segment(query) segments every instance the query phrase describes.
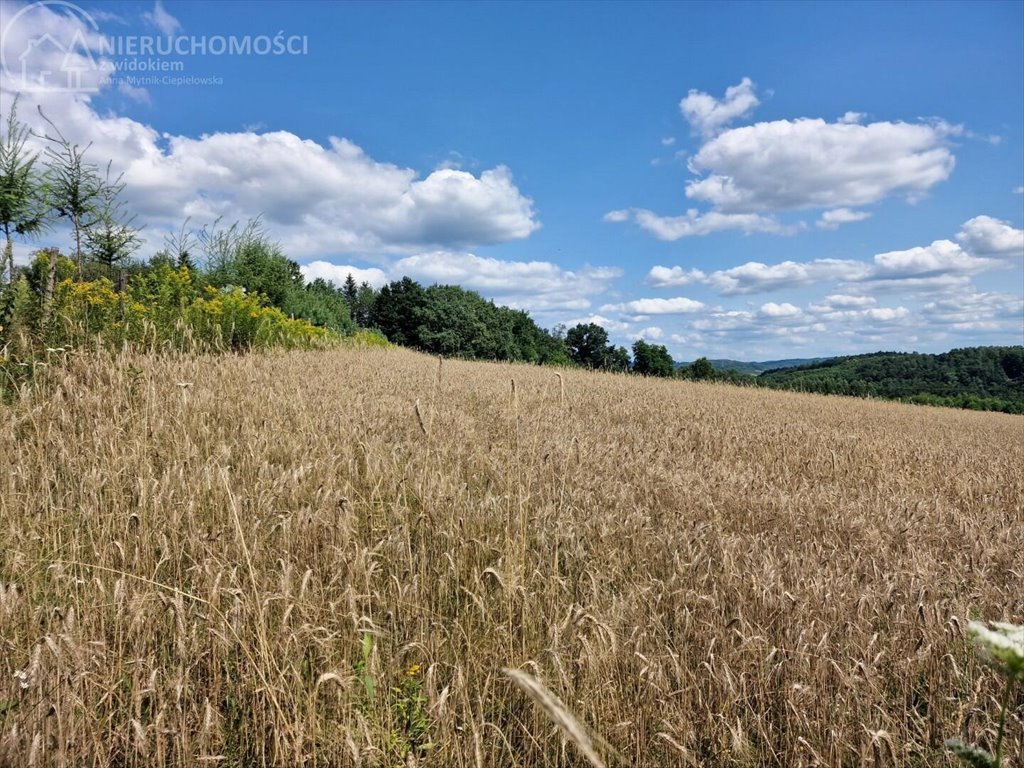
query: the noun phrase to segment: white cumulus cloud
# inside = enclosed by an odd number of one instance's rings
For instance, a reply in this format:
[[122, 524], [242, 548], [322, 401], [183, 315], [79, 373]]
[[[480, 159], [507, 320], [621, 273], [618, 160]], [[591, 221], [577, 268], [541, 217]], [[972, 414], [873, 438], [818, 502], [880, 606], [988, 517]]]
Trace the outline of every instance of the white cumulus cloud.
[[968, 252], [974, 255], [1016, 258], [1024, 257], [1024, 229], [1014, 227], [1008, 223], [982, 214], [971, 219], [964, 224], [956, 238]]
[[[707, 285], [723, 296], [754, 294], [831, 282], [847, 286], [847, 290], [900, 290], [927, 292], [964, 287], [972, 275], [1013, 266], [1007, 259], [1021, 256], [1024, 251], [1024, 231], [987, 216], [978, 216], [965, 223], [957, 237], [959, 243], [944, 239], [927, 245], [875, 254], [870, 260], [842, 259], [819, 259], [803, 262], [789, 260], [774, 264], [751, 261], [731, 268], [705, 273], [700, 270], [657, 265], [649, 271], [645, 282], [655, 287], [674, 287], [692, 284]], [[826, 301], [834, 308], [862, 308], [874, 300], [850, 294], [832, 294]]]
[[[685, 184], [685, 197], [707, 207], [676, 216], [665, 216], [645, 208], [624, 208], [606, 214], [605, 221], [624, 222], [630, 219], [661, 241], [733, 230], [782, 235], [803, 231], [812, 223], [825, 230], [869, 218], [870, 212], [857, 209], [896, 196], [915, 203], [951, 175], [955, 164], [950, 138], [974, 135], [964, 127], [938, 119], [869, 122], [867, 114], [849, 111], [834, 121], [805, 117], [774, 120], [732, 127], [728, 124], [748, 116], [759, 103], [752, 80], [745, 78], [719, 98], [694, 89], [679, 104], [683, 114], [703, 142], [686, 164], [692, 176]], [[821, 210], [820, 218], [784, 224], [776, 217], [782, 212]]]
[[820, 229], [834, 230], [843, 224], [856, 222], [864, 220], [871, 216], [870, 212], [852, 210], [848, 208], [839, 208], [823, 212], [816, 224]]
[[[223, 132], [193, 136], [163, 134], [148, 124], [94, 108], [92, 93], [27, 91], [20, 103], [19, 115], [36, 133], [53, 132], [35, 109], [40, 106], [70, 141], [91, 146], [87, 157], [100, 166], [112, 159], [114, 173], [124, 172], [126, 204], [147, 227], [144, 235], [159, 242], [164, 231], [177, 228], [187, 216], [200, 226], [222, 216], [228, 222], [259, 216], [289, 255], [300, 259], [353, 254], [415, 253], [428, 248], [458, 249], [523, 239], [539, 228], [532, 200], [517, 189], [510, 169], [502, 165], [475, 174], [452, 168], [439, 168], [427, 173], [372, 158], [353, 142], [336, 135], [323, 144], [286, 131]], [[81, 62], [87, 86], [110, 90], [110, 63], [99, 56], [101, 36], [82, 14], [54, 4], [21, 6], [1, 0], [3, 16], [14, 24], [3, 39], [3, 61], [15, 60], [32, 40], [48, 33], [62, 41], [77, 40], [72, 63]], [[146, 18], [166, 35], [178, 29], [178, 24], [158, 2]], [[51, 57], [32, 61], [31, 79], [62, 71], [65, 61]], [[11, 103], [20, 83], [6, 69], [0, 79], [0, 96], [5, 105]], [[125, 94], [135, 99], [146, 99], [146, 92], [130, 86]]]
[[629, 323], [618, 320], [599, 314], [592, 314], [574, 318], [567, 321], [566, 325], [570, 327], [580, 324], [585, 325], [593, 323], [602, 327], [606, 330], [613, 333], [627, 333], [632, 327]]
[[775, 318], [790, 318], [797, 317], [803, 314], [800, 308], [788, 302], [780, 303], [769, 302], [762, 305], [757, 313], [762, 317]]
[[945, 141], [956, 128], [943, 123], [876, 122], [864, 125], [853, 123], [828, 123], [821, 119], [803, 119], [766, 122], [728, 130], [705, 143], [689, 163], [693, 172], [708, 175], [690, 182], [685, 190], [688, 198], [706, 202], [725, 212], [742, 213], [819, 208], [833, 209], [874, 203], [896, 193], [915, 200], [951, 174], [955, 160]]
[[483, 257], [470, 253], [443, 251], [433, 251], [401, 258], [390, 267], [389, 272], [393, 279], [406, 276], [428, 283], [457, 284], [514, 307], [532, 310], [578, 310], [588, 308], [591, 304], [590, 297], [604, 292], [623, 273], [619, 268], [587, 266], [577, 270], [567, 270], [553, 263], [544, 261], [514, 261]]
[[630, 336], [635, 340], [639, 339], [650, 340], [659, 340], [664, 334], [663, 330], [659, 327], [655, 326], [650, 326], [639, 330]]
[[826, 313], [854, 309], [862, 309], [874, 306], [877, 302], [875, 298], [871, 296], [861, 295], [839, 294], [830, 294], [822, 301], [816, 303], [812, 303], [808, 308], [813, 312]]
[[686, 97], [681, 100], [679, 107], [684, 117], [690, 124], [694, 130], [705, 136], [713, 135], [717, 131], [734, 120], [747, 115], [760, 104], [755, 94], [756, 87], [749, 77], [744, 77], [739, 84], [727, 88], [723, 99], [718, 99], [705, 92], [691, 89]]
[[921, 313], [929, 322], [939, 327], [951, 328], [955, 330], [1002, 330], [1015, 334], [1019, 344], [1024, 334], [1021, 321], [1024, 316], [1024, 296], [993, 292], [983, 292], [969, 288], [963, 291], [950, 293], [942, 298], [928, 303], [922, 308]]
[[707, 235], [713, 233], [728, 230], [739, 230], [746, 233], [767, 232], [778, 234], [787, 234], [793, 232], [792, 228], [784, 226], [773, 218], [756, 214], [726, 214], [712, 211], [702, 214], [695, 209], [690, 209], [685, 215], [672, 217], [662, 217], [648, 210], [638, 209], [633, 214], [637, 223], [660, 240], [673, 241], [686, 237]]
[[441, 168], [420, 179], [414, 170], [376, 161], [347, 139], [331, 138], [326, 147], [288, 132], [215, 134], [199, 137], [174, 136], [165, 138], [166, 150], [157, 145], [157, 135], [122, 118], [113, 120], [95, 117], [87, 134], [106, 142], [125, 131], [131, 139], [114, 157], [118, 157], [125, 172], [127, 203], [153, 226], [173, 224], [188, 216], [200, 222], [216, 218], [243, 219], [260, 215], [290, 254], [299, 257], [333, 253], [402, 252], [433, 245], [450, 248], [498, 243], [525, 238], [537, 228], [532, 201], [520, 193], [508, 168], [499, 166], [475, 176], [465, 171]]
[[682, 314], [687, 314], [700, 311], [705, 305], [701, 302], [683, 297], [673, 298], [643, 298], [623, 303], [606, 305], [601, 307], [602, 312], [616, 311], [635, 316]]
[[772, 265], [756, 262], [749, 262], [729, 269], [716, 271], [707, 276], [706, 283], [724, 295], [750, 294], [796, 287], [822, 281], [853, 279], [867, 274], [868, 268], [863, 263], [852, 260], [819, 259], [803, 263], [787, 261]]
[[952, 274], [967, 275], [981, 272], [1000, 265], [991, 259], [972, 256], [957, 244], [949, 240], [936, 240], [931, 245], [877, 254], [873, 259], [874, 267], [866, 279], [874, 281], [881, 280], [897, 280], [909, 278], [924, 278]]
[[874, 320], [882, 322], [890, 322], [907, 318], [910, 314], [910, 310], [904, 307], [897, 307], [893, 308], [887, 307], [877, 307], [860, 311], [862, 316]]
[[627, 209], [622, 209], [620, 210], [615, 210], [607, 212], [603, 217], [603, 221], [613, 223], [619, 223], [627, 221], [631, 217], [631, 212]]
[[346, 265], [336, 264], [321, 260], [316, 260], [300, 267], [301, 272], [306, 280], [311, 281], [319, 278], [342, 287], [350, 273], [357, 284], [367, 283], [375, 288], [379, 288], [388, 282], [388, 274], [378, 268], [363, 268]]
[[660, 288], [683, 286], [704, 281], [706, 274], [698, 269], [687, 270], [679, 266], [667, 267], [658, 265], [651, 268], [646, 278], [646, 282], [653, 287]]

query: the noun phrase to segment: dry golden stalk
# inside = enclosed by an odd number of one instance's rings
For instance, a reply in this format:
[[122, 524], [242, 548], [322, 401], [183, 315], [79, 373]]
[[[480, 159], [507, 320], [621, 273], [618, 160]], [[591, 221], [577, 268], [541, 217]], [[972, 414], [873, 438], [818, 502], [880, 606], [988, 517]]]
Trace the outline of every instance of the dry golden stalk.
[[[510, 666], [549, 683], [577, 723], [593, 724], [609, 747], [588, 736], [600, 760], [647, 766], [953, 765], [941, 742], [950, 735], [993, 749], [1004, 689], [963, 639], [969, 615], [1018, 623], [1024, 618], [1024, 479], [1021, 417], [526, 366], [443, 361], [397, 348], [246, 355], [77, 355], [50, 373], [48, 385], [0, 412], [0, 766], [330, 765], [593, 766], [540, 707], [501, 676]], [[1019, 710], [1005, 718], [1003, 756], [1024, 754]]]

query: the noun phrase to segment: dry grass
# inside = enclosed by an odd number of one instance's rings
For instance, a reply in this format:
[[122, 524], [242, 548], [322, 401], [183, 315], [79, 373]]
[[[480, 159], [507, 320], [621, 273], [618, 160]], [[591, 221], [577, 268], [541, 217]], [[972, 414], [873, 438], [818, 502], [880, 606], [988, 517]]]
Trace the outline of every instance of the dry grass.
[[[585, 766], [593, 763], [568, 737], [565, 722], [575, 722], [608, 766], [948, 766], [941, 739], [991, 740], [999, 687], [972, 657], [960, 633], [969, 614], [1020, 622], [1024, 616], [1024, 420], [1016, 417], [578, 372], [437, 360], [400, 350], [366, 349], [245, 356], [77, 360], [61, 372], [50, 395], [0, 410], [0, 763], [5, 766]], [[519, 669], [535, 679], [570, 719], [557, 725], [501, 668]], [[1024, 754], [1024, 697], [1017, 698], [1004, 753]]]

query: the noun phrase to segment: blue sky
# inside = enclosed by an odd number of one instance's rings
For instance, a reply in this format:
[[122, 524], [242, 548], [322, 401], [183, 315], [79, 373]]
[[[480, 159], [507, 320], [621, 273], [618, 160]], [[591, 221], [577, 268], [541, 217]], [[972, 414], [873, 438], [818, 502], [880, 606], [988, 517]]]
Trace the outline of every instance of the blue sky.
[[[222, 2], [13, 3], [2, 0], [4, 108], [21, 91], [23, 116], [32, 122], [37, 102], [71, 137], [93, 142], [92, 159], [125, 171], [128, 201], [145, 224], [149, 253], [189, 215], [193, 225], [262, 215], [269, 231], [310, 275], [343, 280], [348, 270], [377, 283], [407, 274], [424, 282], [458, 282], [502, 303], [527, 308], [543, 326], [595, 320], [624, 345], [639, 336], [666, 345], [677, 360], [703, 356], [757, 359], [902, 349], [934, 352], [965, 345], [1023, 343], [1024, 327], [1024, 3], [410, 4]], [[206, 41], [208, 52], [149, 56], [104, 50], [101, 38]], [[212, 54], [214, 37], [267, 41], [277, 35], [295, 45], [282, 55]], [[72, 51], [56, 58], [29, 58], [28, 74], [12, 65], [44, 31]], [[87, 90], [56, 87], [69, 58], [89, 64]], [[156, 60], [180, 67], [172, 72], [138, 72]]]

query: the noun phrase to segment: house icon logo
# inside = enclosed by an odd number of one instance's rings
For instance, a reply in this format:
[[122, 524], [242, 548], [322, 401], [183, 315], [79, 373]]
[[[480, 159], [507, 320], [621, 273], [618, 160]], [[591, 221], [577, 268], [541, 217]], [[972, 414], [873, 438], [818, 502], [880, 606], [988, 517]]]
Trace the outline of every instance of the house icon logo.
[[99, 27], [91, 15], [76, 5], [65, 0], [40, 0], [23, 8], [5, 24], [0, 39], [0, 63], [5, 81], [14, 89], [20, 91], [49, 91], [98, 92], [104, 74], [93, 55], [87, 36], [99, 36]]

